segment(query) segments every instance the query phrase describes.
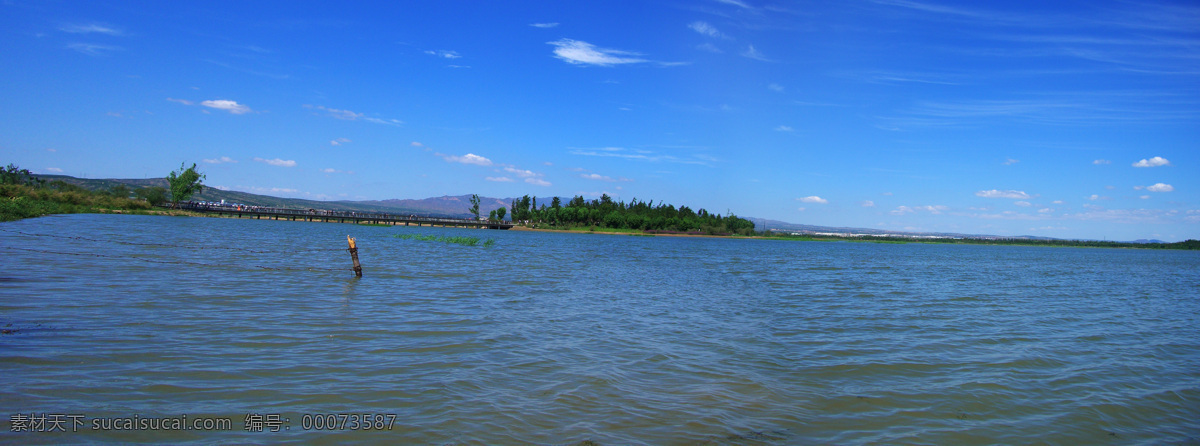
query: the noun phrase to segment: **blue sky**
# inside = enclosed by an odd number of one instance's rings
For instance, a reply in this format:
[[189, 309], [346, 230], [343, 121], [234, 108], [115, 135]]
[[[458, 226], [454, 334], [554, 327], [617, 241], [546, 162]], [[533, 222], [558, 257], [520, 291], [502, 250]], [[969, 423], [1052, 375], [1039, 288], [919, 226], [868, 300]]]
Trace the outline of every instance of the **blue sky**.
[[1127, 240], [1200, 238], [1200, 146], [1200, 7], [1193, 2], [991, 2], [911, 1], [781, 2], [750, 0], [587, 2], [145, 2], [6, 0], [0, 6], [0, 160], [39, 172], [98, 178], [159, 178], [182, 163], [198, 163], [210, 186], [280, 196], [330, 200], [414, 198], [475, 193], [493, 197], [608, 194], [799, 223], [906, 230]]

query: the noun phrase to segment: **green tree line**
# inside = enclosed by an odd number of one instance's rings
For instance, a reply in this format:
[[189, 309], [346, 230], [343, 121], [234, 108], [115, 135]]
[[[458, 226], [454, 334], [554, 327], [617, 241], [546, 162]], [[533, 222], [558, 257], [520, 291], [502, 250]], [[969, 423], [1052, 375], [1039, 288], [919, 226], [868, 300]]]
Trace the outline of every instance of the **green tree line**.
[[509, 213], [513, 222], [530, 226], [573, 227], [600, 227], [632, 230], [694, 232], [709, 234], [729, 234], [754, 235], [754, 223], [731, 213], [724, 216], [701, 209], [695, 211], [686, 206], [677, 207], [661, 202], [656, 205], [653, 201], [640, 201], [635, 198], [628, 203], [614, 200], [605, 193], [599, 198], [588, 201], [581, 196], [576, 196], [564, 204], [559, 197], [554, 197], [548, 206], [543, 202], [539, 207], [536, 197], [524, 196], [512, 201]]
[[201, 190], [204, 175], [195, 171], [195, 164], [190, 168], [181, 167], [179, 171], [173, 171], [167, 178], [172, 190], [157, 186], [132, 189], [121, 183], [104, 190], [91, 190], [59, 180], [48, 182], [25, 169], [10, 164], [0, 170], [0, 222], [53, 214], [98, 212], [103, 209], [114, 210], [145, 211], [169, 201], [182, 201]]

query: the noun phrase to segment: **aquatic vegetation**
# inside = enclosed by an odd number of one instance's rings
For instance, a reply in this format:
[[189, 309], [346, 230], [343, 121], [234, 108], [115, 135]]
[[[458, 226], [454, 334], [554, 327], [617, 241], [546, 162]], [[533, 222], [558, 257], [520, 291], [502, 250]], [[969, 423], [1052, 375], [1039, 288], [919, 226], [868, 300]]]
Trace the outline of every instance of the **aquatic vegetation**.
[[[476, 246], [480, 244], [481, 239], [477, 237], [461, 236], [442, 236], [414, 234], [399, 234], [392, 237], [409, 240], [432, 241], [457, 244], [468, 246]], [[495, 244], [495, 240], [490, 238], [482, 241], [483, 247], [490, 247]]]

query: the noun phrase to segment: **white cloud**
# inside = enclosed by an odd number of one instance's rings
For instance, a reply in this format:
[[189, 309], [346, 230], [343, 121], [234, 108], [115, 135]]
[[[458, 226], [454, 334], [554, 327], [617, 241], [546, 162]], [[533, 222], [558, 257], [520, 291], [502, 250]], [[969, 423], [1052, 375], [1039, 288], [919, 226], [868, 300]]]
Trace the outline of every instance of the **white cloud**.
[[827, 204], [829, 201], [818, 196], [809, 196], [807, 197], [797, 198], [797, 200], [806, 203], [810, 203]]
[[647, 60], [630, 56], [640, 56], [640, 54], [626, 51], [600, 48], [586, 42], [569, 39], [561, 39], [547, 44], [555, 46], [554, 53], [556, 57], [569, 63], [575, 64], [608, 66], [624, 64], [648, 62]]
[[1050, 208], [1043, 208], [1036, 211], [1039, 213], [1045, 214], [1054, 212], [1054, 209]]
[[715, 38], [727, 38], [729, 37], [707, 23], [702, 21], [697, 21], [689, 24], [687, 27], [703, 35]]
[[1097, 159], [1093, 161], [1094, 166], [1095, 165], [1104, 165], [1111, 164], [1111, 160], [1101, 159]]
[[256, 157], [252, 160], [259, 162], [265, 163], [273, 166], [286, 167], [293, 167], [297, 165], [296, 161], [292, 160], [284, 160], [279, 158], [271, 159], [265, 159]]
[[799, 207], [797, 210], [802, 212], [806, 210], [806, 208], [804, 207]]
[[1020, 161], [1016, 159], [1009, 158], [1004, 162], [1002, 163], [1005, 165], [1011, 165], [1019, 163]]
[[505, 171], [513, 174], [521, 178], [525, 178], [542, 176], [529, 170], [525, 170], [519, 169], [512, 167], [504, 167]]
[[775, 83], [772, 83], [768, 85], [768, 89], [778, 92], [784, 92], [785, 88], [784, 87], [780, 85]]
[[57, 149], [51, 148], [47, 148], [46, 151], [54, 153], [55, 152], [57, 152]]
[[248, 106], [235, 102], [237, 101], [220, 99], [218, 100], [210, 100], [202, 101], [200, 105], [211, 108], [228, 111], [233, 114], [245, 114], [252, 111]]
[[993, 189], [994, 190], [979, 191], [975, 193], [976, 196], [988, 198], [998, 198], [1021, 199], [1027, 199], [1034, 198], [1023, 191], [1007, 190], [1002, 191]]
[[1148, 159], [1143, 159], [1137, 162], [1132, 164], [1133, 167], [1145, 168], [1146, 167], [1152, 167], [1165, 166], [1170, 165], [1170, 162], [1164, 158], [1158, 156]]
[[1138, 197], [1141, 199], [1148, 199], [1152, 197], [1149, 195], [1142, 195]]
[[169, 97], [165, 99], [172, 102], [174, 102], [189, 106], [194, 105], [194, 102], [187, 100], [181, 99], [177, 99]]
[[1150, 186], [1146, 186], [1146, 191], [1157, 192], [1170, 192], [1174, 190], [1174, 187], [1168, 184], [1161, 183], [1157, 183]]
[[1014, 203], [1015, 205], [1023, 207], [1028, 207], [1032, 206], [1032, 204], [1026, 201], [1018, 201]]
[[448, 155], [443, 158], [448, 162], [454, 162], [466, 164], [471, 164], [483, 166], [489, 166], [493, 164], [490, 159], [474, 154], [469, 153], [462, 156], [456, 156]]
[[1092, 201], [1101, 200], [1111, 200], [1111, 198], [1107, 196], [1101, 196], [1097, 194], [1094, 194], [1088, 197], [1087, 198], [1087, 199]]
[[754, 9], [744, 2], [740, 0], [716, 0], [717, 2], [735, 6], [745, 9]]
[[89, 43], [81, 43], [77, 42], [68, 44], [66, 48], [91, 56], [102, 56], [109, 52], [123, 50], [123, 48], [117, 46]]
[[893, 215], [902, 215], [908, 213], [914, 213], [917, 211], [926, 211], [936, 215], [940, 214], [944, 211], [949, 210], [948, 206], [940, 205], [928, 205], [926, 206], [918, 206], [914, 207], [902, 206], [898, 206], [895, 210], [888, 212]]
[[706, 43], [701, 44], [696, 46], [696, 48], [705, 51], [713, 53], [720, 54], [724, 53], [723, 51], [711, 43]]
[[747, 49], [741, 53], [742, 56], [748, 58], [765, 62], [774, 62], [774, 60], [768, 58], [754, 47], [753, 45], [748, 45]]
[[546, 29], [556, 27], [560, 24], [556, 22], [552, 22], [550, 23], [534, 23], [529, 25], [529, 26]]
[[212, 164], [231, 163], [236, 163], [237, 161], [227, 156], [223, 156], [215, 159], [203, 159], [202, 161], [206, 163]]
[[873, 201], [869, 200], [865, 200], [860, 203], [862, 207], [875, 207], [875, 203]]
[[1061, 205], [1065, 203], [1064, 201], [1060, 200], [1056, 200], [1052, 202], [1052, 204]]
[[610, 182], [614, 180], [610, 177], [592, 173], [589, 174], [581, 174], [580, 177], [586, 179], [604, 181], [608, 181]]
[[368, 117], [364, 114], [342, 109], [335, 109], [322, 106], [316, 106], [305, 104], [305, 108], [325, 111], [328, 115], [337, 119], [348, 120], [361, 120], [374, 123], [396, 126], [403, 124], [403, 121], [395, 119], [389, 119], [372, 117]]
[[449, 59], [457, 59], [462, 57], [455, 51], [445, 50], [428, 50], [424, 53], [436, 56]]
[[349, 139], [345, 138], [338, 138], [334, 140], [329, 141], [332, 146], [339, 146], [348, 143], [353, 142]]
[[45, 169], [46, 171], [56, 173], [62, 173], [63, 171], [63, 169], [54, 167], [49, 167]]
[[69, 33], [80, 34], [98, 33], [119, 36], [124, 35], [123, 31], [107, 25], [93, 23], [89, 24], [76, 24], [64, 25], [58, 28], [60, 31]]
[[540, 186], [551, 186], [551, 183], [541, 179], [537, 178], [526, 178], [524, 182]]
[[510, 178], [506, 177], [485, 177], [485, 180], [495, 182], [514, 182], [514, 180]]
[[786, 132], [791, 132], [795, 130], [792, 127], [784, 125], [780, 125], [773, 130], [777, 131]]

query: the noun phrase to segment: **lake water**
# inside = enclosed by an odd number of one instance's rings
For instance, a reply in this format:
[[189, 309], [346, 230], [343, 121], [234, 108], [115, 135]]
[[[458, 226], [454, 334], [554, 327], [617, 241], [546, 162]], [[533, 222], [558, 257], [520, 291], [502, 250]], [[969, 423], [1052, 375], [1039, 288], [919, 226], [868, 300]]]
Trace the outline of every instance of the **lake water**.
[[[439, 444], [815, 444], [1125, 444], [1200, 443], [1200, 253], [1179, 251], [670, 238], [120, 215], [66, 215], [0, 224], [0, 327], [11, 331], [0, 338], [0, 443], [29, 444], [115, 442], [201, 443], [364, 442]], [[214, 416], [233, 421], [222, 430], [115, 430], [107, 419], [183, 417], [189, 422]], [[316, 429], [327, 414], [380, 414], [386, 429]], [[495, 239], [490, 248], [395, 238], [396, 234], [464, 235]], [[39, 417], [67, 421], [64, 432], [12, 432]], [[356, 236], [365, 275], [353, 278], [345, 235]]]

